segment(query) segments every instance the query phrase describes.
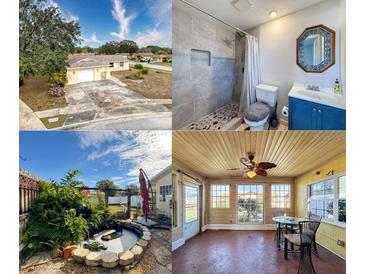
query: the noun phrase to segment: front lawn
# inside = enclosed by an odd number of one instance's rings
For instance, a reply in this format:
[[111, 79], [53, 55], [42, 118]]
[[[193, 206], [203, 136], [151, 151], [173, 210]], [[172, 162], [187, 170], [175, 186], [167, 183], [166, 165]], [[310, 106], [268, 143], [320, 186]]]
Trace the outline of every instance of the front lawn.
[[117, 78], [124, 83], [128, 85], [128, 88], [134, 91], [139, 93], [145, 97], [151, 99], [172, 99], [172, 76], [171, 72], [163, 72], [165, 71], [151, 69], [149, 68], [148, 74], [142, 74], [143, 79], [139, 80], [135, 79], [136, 73], [137, 75], [137, 70], [133, 69], [129, 71], [122, 71], [112, 72], [112, 76]]
[[49, 109], [60, 108], [66, 107], [67, 103], [64, 95], [60, 97], [51, 96], [48, 92], [49, 88], [48, 83], [49, 76], [31, 76], [24, 80], [24, 84], [20, 88], [20, 99], [24, 101], [33, 111], [41, 111]]
[[150, 64], [164, 66], [168, 67], [172, 67], [172, 62], [154, 62]]

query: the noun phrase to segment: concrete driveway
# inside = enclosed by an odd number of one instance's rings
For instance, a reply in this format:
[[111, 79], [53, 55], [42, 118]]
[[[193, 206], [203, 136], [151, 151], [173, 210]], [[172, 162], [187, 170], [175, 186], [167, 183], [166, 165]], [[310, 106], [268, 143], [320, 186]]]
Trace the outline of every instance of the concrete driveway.
[[[62, 109], [48, 110], [35, 113], [39, 118], [43, 118], [61, 115], [67, 115], [62, 129], [74, 129], [88, 127], [99, 130], [98, 125], [103, 129], [135, 129], [140, 125], [144, 125], [144, 120], [154, 125], [154, 129], [166, 129], [167, 124], [166, 119], [171, 119], [171, 110], [162, 104], [157, 100], [148, 99], [141, 95], [129, 89], [115, 77], [110, 80], [87, 82], [65, 86], [65, 95], [68, 106]], [[136, 126], [132, 123], [136, 119]], [[171, 129], [171, 121], [168, 128]]]

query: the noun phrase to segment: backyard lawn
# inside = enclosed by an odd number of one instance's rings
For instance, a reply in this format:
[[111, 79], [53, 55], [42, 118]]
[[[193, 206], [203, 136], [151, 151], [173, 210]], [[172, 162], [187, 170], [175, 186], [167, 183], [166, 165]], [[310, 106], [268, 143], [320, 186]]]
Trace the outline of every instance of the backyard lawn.
[[48, 83], [48, 76], [30, 76], [25, 80], [23, 85], [20, 88], [20, 99], [24, 101], [34, 112], [39, 111], [56, 108], [61, 108], [67, 106], [67, 103], [64, 96], [58, 97], [51, 96], [48, 92], [49, 88]]
[[112, 215], [118, 212], [125, 212], [126, 208], [127, 207], [123, 207], [119, 205], [109, 205], [108, 208], [111, 215]]
[[129, 71], [121, 71], [113, 72], [112, 75], [120, 80], [124, 83], [128, 85], [128, 88], [134, 91], [139, 93], [145, 97], [151, 99], [172, 99], [172, 76], [171, 72], [166, 72], [158, 70], [149, 69], [148, 74], [143, 74], [143, 79], [140, 80], [136, 79], [137, 70], [133, 69]]

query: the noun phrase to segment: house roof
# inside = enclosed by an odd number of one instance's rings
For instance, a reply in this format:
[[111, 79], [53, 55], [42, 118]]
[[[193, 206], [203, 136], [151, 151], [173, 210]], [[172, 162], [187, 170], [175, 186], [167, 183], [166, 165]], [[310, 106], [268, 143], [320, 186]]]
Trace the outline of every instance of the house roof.
[[126, 54], [108, 55], [93, 55], [77, 54], [75, 55], [69, 55], [68, 59], [69, 67], [72, 68], [81, 68], [94, 67], [98, 67], [109, 66], [109, 63], [114, 62], [123, 62], [128, 60], [128, 56]]
[[166, 175], [169, 175], [167, 174], [171, 173], [172, 165], [170, 165], [168, 166], [162, 170], [157, 174], [151, 178], [151, 184], [153, 184], [160, 179]]

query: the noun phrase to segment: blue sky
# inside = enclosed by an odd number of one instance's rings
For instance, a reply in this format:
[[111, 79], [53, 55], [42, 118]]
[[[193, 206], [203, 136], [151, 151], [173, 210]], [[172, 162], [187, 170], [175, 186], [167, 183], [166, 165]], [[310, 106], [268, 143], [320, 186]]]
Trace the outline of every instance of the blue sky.
[[171, 164], [171, 131], [58, 131], [20, 131], [20, 167], [30, 172], [34, 175], [44, 180], [48, 180], [52, 179], [57, 181], [64, 176], [67, 171], [71, 169], [77, 169], [82, 172], [77, 178], [90, 187], [94, 186], [98, 180], [107, 179], [113, 180], [116, 184], [122, 187], [132, 183], [138, 183], [139, 168], [143, 168], [150, 178], [166, 167]]
[[77, 20], [80, 24], [83, 42], [82, 45], [88, 45], [93, 47], [97, 47], [106, 42], [114, 40], [118, 41], [126, 39], [135, 41], [141, 47], [153, 44], [161, 46], [171, 47], [171, 17], [172, 13], [171, 8], [173, 0], [78, 0], [47, 0], [46, 6], [55, 6], [59, 7], [66, 20]]

